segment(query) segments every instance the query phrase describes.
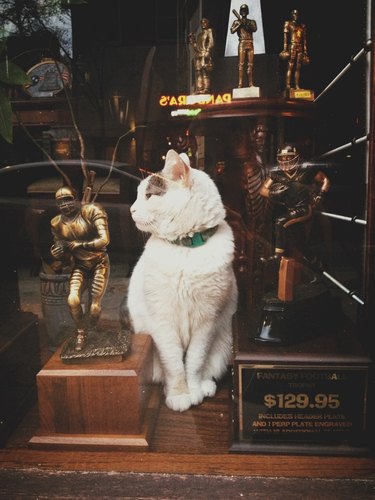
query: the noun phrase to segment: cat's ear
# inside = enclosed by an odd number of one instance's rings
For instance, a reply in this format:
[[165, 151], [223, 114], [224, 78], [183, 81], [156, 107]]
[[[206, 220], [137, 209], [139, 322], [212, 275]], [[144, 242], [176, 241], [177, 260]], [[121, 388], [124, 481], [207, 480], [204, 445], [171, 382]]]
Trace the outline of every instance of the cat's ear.
[[187, 154], [185, 153], [180, 153], [179, 155], [181, 159], [182, 159], [184, 163], [190, 167], [190, 160]]
[[168, 150], [166, 157], [165, 165], [163, 171], [164, 176], [174, 181], [181, 182], [187, 186], [190, 184], [190, 162], [188, 157], [185, 153], [179, 154], [173, 150]]

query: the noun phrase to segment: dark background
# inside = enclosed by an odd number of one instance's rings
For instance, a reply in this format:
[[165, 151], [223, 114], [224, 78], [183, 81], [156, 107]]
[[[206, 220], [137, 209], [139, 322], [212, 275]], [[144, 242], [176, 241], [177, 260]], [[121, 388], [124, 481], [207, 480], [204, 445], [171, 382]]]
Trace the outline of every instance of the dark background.
[[[86, 157], [107, 160], [118, 138], [136, 123], [147, 123], [149, 135], [141, 138], [142, 148], [131, 154], [131, 133], [121, 142], [117, 159], [137, 167], [158, 168], [161, 155], [152, 154], [166, 147], [165, 137], [170, 134], [183, 132], [190, 124], [172, 122], [159, 106], [159, 96], [189, 93], [189, 79], [191, 68], [186, 42], [189, 31], [199, 28], [199, 17], [208, 17], [215, 34], [215, 68], [212, 75], [212, 89], [214, 93], [231, 92], [237, 82], [237, 57], [224, 58], [225, 41], [230, 9], [230, 0], [146, 0], [132, 3], [119, 0], [88, 0], [86, 4], [72, 8], [73, 42], [73, 59], [71, 63], [73, 78], [72, 96], [76, 118], [86, 144]], [[301, 85], [314, 91], [317, 97], [366, 44], [366, 1], [314, 0], [263, 0], [261, 4], [266, 54], [255, 55], [254, 79], [268, 99], [282, 98], [285, 68], [278, 56], [283, 47], [283, 25], [293, 9], [298, 9], [300, 22], [306, 23], [310, 64], [302, 68]], [[324, 153], [367, 134], [368, 95], [365, 81], [366, 58], [362, 57], [315, 105], [314, 127], [307, 127], [299, 120], [285, 127], [287, 140], [304, 135], [313, 148], [311, 155], [317, 158]], [[336, 213], [366, 218], [366, 146], [362, 144], [333, 156], [326, 166], [332, 185], [327, 208]], [[43, 160], [43, 155], [30, 141], [23, 129], [15, 124], [13, 145], [6, 144], [0, 137], [0, 166]], [[363, 227], [351, 224], [336, 224], [334, 238], [339, 239], [341, 256], [358, 271], [362, 270]], [[57, 53], [56, 44], [38, 35], [24, 42], [27, 48], [41, 48], [17, 60], [27, 70], [45, 53]], [[108, 111], [108, 103], [113, 93], [120, 93], [129, 107], [129, 120], [119, 124]], [[2, 194], [24, 196], [27, 183], [33, 180], [32, 175], [19, 175], [1, 183]], [[47, 126], [33, 126], [28, 129], [36, 140], [42, 142]], [[30, 105], [36, 102], [20, 92], [17, 98]], [[90, 77], [86, 83], [82, 77], [84, 70]], [[250, 19], [252, 9], [251, 2], [248, 3]]]

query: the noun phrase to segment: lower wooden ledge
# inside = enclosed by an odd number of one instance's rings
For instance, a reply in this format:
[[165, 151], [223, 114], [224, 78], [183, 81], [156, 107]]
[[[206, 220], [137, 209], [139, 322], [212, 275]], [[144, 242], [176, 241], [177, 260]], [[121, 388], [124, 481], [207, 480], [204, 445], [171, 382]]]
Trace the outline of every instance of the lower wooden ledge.
[[160, 387], [156, 385], [152, 387], [148, 406], [146, 410], [142, 431], [138, 434], [121, 435], [79, 434], [73, 434], [51, 433], [49, 434], [41, 433], [34, 436], [29, 441], [28, 446], [33, 449], [50, 449], [71, 450], [114, 451], [118, 450], [139, 451], [148, 451], [151, 445], [151, 441], [154, 431], [160, 407], [161, 399], [161, 391]]
[[321, 456], [366, 457], [373, 457], [373, 452], [371, 449], [364, 447], [356, 447], [345, 445], [321, 445], [304, 443], [302, 444], [286, 444], [264, 443], [250, 443], [252, 444], [237, 442], [234, 441], [229, 451], [233, 453], [248, 453], [270, 455], [279, 455], [283, 454], [292, 455], [313, 455], [323, 457]]
[[[86, 447], [60, 446], [48, 448], [46, 444], [29, 446], [29, 440], [34, 436], [40, 436], [39, 425], [38, 406], [34, 405], [27, 414], [4, 448], [0, 449], [0, 474], [21, 471], [25, 477], [28, 473], [42, 474], [76, 472], [130, 473], [132, 477], [137, 476], [141, 482], [147, 474], [182, 475], [218, 475], [232, 478], [251, 477], [309, 478], [344, 479], [375, 480], [375, 457], [353, 456], [324, 456], [264, 453], [233, 453], [229, 451], [232, 442], [230, 438], [230, 413], [231, 399], [227, 381], [222, 381], [215, 396], [206, 400], [200, 405], [182, 413], [172, 411], [162, 402], [156, 424], [151, 449], [146, 451], [126, 449], [126, 451], [109, 449], [103, 446], [91, 451]], [[125, 496], [124, 490], [119, 495]], [[23, 482], [23, 493], [26, 491]]]

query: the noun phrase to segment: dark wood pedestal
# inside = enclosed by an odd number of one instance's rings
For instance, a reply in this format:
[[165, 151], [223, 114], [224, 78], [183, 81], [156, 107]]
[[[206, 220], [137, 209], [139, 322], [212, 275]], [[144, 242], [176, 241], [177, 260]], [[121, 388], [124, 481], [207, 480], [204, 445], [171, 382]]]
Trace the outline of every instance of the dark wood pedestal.
[[29, 446], [33, 448], [107, 449], [124, 449], [145, 450], [149, 448], [160, 404], [160, 388], [151, 383], [152, 369], [152, 341], [150, 336], [139, 334], [132, 337], [131, 351], [122, 362], [110, 362], [102, 357], [75, 364], [64, 364], [60, 358], [60, 349], [56, 352], [37, 375], [38, 398], [40, 421], [40, 431], [29, 442]]
[[367, 455], [372, 453], [374, 444], [371, 430], [372, 396], [374, 383], [372, 362], [350, 330], [341, 325], [337, 332], [332, 331], [291, 345], [283, 346], [254, 343], [249, 336], [247, 321], [240, 317], [237, 326], [240, 337], [234, 361], [233, 396], [233, 423], [232, 452], [313, 454], [324, 455]]

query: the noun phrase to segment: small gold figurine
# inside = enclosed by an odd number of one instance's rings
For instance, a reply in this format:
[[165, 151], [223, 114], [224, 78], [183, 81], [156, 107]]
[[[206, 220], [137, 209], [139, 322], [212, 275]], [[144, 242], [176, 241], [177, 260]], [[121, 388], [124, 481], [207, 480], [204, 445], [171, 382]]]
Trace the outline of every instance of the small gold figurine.
[[244, 77], [245, 61], [247, 64], [246, 71], [248, 79], [248, 87], [253, 87], [253, 66], [254, 56], [253, 37], [253, 33], [257, 31], [257, 25], [255, 20], [248, 19], [249, 9], [247, 5], [243, 4], [240, 8], [240, 13], [233, 9], [233, 12], [237, 18], [232, 24], [231, 29], [232, 34], [237, 33], [239, 41], [238, 48], [238, 67], [239, 71], [238, 88], [244, 88]]
[[[106, 211], [98, 204], [94, 203], [80, 204], [75, 191], [72, 187], [61, 187], [55, 194], [56, 203], [60, 213], [51, 220], [51, 227], [54, 243], [51, 248], [51, 254], [56, 259], [61, 259], [72, 256], [73, 260], [73, 269], [70, 277], [68, 303], [72, 317], [76, 325], [75, 351], [82, 351], [87, 333], [87, 328], [93, 328], [97, 323], [101, 313], [101, 302], [107, 287], [110, 271], [109, 258], [106, 249], [110, 241]], [[85, 321], [82, 304], [82, 293], [87, 286], [89, 291], [89, 301], [88, 322]]]
[[206, 18], [201, 18], [201, 31], [196, 38], [195, 33], [190, 33], [188, 36], [188, 40], [194, 51], [195, 86], [195, 94], [206, 94], [211, 92], [211, 86], [210, 75], [213, 69], [213, 60], [212, 53], [214, 46], [214, 39], [212, 30], [210, 26], [210, 21]]
[[[300, 89], [300, 75], [301, 65], [307, 65], [310, 61], [307, 50], [307, 38], [306, 25], [298, 23], [299, 11], [295, 9], [291, 13], [291, 19], [286, 21], [285, 20], [283, 32], [284, 34], [283, 49], [278, 56], [283, 60], [288, 61], [286, 77], [286, 89], [288, 92], [291, 88]], [[294, 79], [294, 86], [292, 86], [292, 76], [294, 70], [293, 81]]]

